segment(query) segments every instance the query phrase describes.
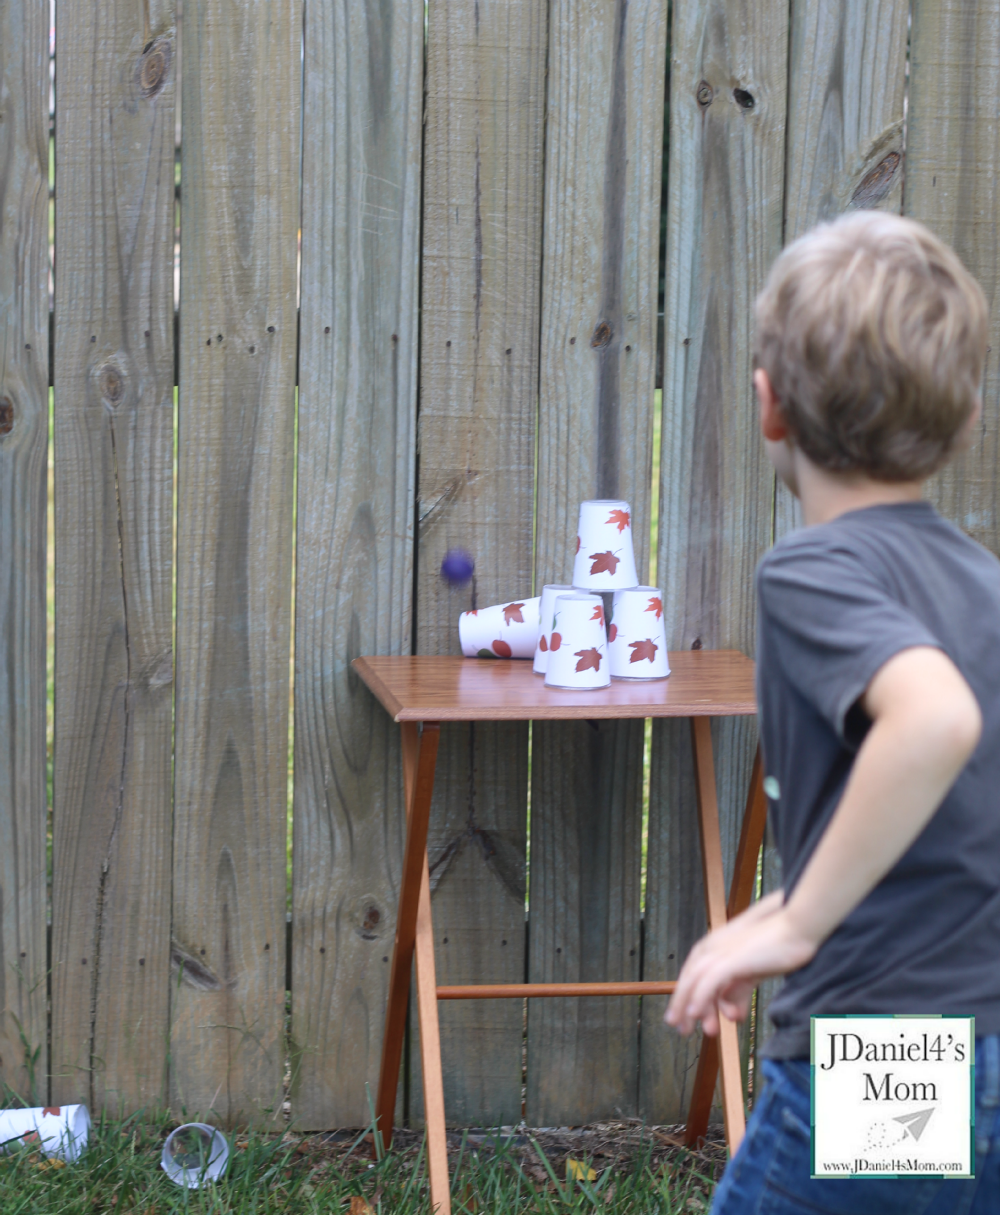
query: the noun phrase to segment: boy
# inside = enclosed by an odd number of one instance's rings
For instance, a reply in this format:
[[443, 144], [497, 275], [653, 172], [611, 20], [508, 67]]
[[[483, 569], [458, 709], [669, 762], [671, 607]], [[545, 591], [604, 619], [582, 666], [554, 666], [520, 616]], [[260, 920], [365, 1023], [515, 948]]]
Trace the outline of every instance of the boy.
[[[804, 526], [778, 542], [759, 565], [758, 703], [769, 809], [785, 885], [697, 944], [685, 962], [665, 1020], [683, 1032], [718, 1033], [718, 1014], [743, 1020], [755, 985], [766, 976], [789, 976], [770, 1009], [775, 1030], [763, 1048], [765, 1081], [742, 1142], [717, 1189], [712, 1215], [790, 1215], [794, 1212], [927, 1215], [1000, 1213], [1000, 562], [921, 500], [923, 482], [972, 439], [978, 424], [989, 318], [982, 292], [952, 251], [921, 225], [897, 216], [861, 211], [815, 229], [781, 253], [756, 304], [755, 383], [767, 455], [801, 504]], [[976, 1016], [976, 1179], [929, 1178], [810, 1180], [809, 1017], [813, 1014], [928, 1013]]]

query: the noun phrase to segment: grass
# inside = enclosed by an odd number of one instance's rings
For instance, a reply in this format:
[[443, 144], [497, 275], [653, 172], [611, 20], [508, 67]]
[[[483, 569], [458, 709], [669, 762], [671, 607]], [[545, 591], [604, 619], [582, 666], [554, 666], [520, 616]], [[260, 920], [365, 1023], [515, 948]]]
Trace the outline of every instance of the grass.
[[[222, 1180], [201, 1190], [186, 1190], [173, 1184], [158, 1166], [163, 1142], [176, 1121], [135, 1116], [121, 1120], [105, 1119], [93, 1127], [88, 1148], [76, 1163], [62, 1165], [25, 1148], [0, 1157], [0, 1215], [96, 1215], [100, 1213], [158, 1215], [187, 1212], [248, 1214], [343, 1212], [348, 1215], [430, 1215], [422, 1139], [414, 1132], [397, 1132], [397, 1145], [376, 1162], [370, 1158], [371, 1135], [361, 1131], [303, 1137], [292, 1134], [232, 1133], [230, 1166]], [[589, 1137], [557, 1132], [451, 1135], [452, 1208], [456, 1215], [580, 1215], [597, 1210], [612, 1215], [678, 1215], [708, 1210], [714, 1178], [725, 1158], [724, 1147], [713, 1143], [697, 1154], [676, 1146], [661, 1132], [630, 1123], [589, 1129]], [[583, 1167], [567, 1166], [567, 1160], [578, 1160]]]

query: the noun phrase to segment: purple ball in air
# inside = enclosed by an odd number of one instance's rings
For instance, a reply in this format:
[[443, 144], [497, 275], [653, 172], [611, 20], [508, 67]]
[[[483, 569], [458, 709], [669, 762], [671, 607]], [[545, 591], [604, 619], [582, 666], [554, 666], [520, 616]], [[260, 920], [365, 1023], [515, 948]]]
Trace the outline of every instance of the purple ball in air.
[[467, 552], [460, 549], [452, 549], [447, 552], [441, 564], [441, 577], [451, 585], [458, 586], [467, 583], [472, 577], [475, 567], [473, 557]]

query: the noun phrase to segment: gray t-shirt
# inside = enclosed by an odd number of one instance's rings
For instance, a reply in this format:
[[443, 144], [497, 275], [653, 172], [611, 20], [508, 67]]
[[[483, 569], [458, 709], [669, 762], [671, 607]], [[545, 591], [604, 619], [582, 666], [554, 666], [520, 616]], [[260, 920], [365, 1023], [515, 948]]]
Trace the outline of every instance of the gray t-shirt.
[[838, 804], [857, 751], [871, 723], [857, 702], [880, 667], [900, 650], [919, 645], [937, 646], [952, 659], [976, 695], [983, 715], [983, 734], [974, 754], [930, 822], [889, 873], [829, 937], [806, 966], [788, 976], [769, 1010], [775, 1028], [762, 1053], [775, 1058], [809, 1058], [810, 1014], [916, 1013], [974, 1015], [976, 1035], [1000, 1033], [1000, 561], [939, 515], [929, 502], [919, 501], [861, 509], [786, 536], [765, 555], [756, 572], [759, 603], [757, 690], [770, 821], [783, 867], [783, 886], [787, 900]]

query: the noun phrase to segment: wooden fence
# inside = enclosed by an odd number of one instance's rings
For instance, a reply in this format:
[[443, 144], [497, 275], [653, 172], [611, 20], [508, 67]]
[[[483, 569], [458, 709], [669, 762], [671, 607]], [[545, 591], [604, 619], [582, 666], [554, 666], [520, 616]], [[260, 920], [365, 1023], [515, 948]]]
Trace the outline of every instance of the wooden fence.
[[[795, 524], [791, 500], [776, 488], [757, 439], [750, 385], [751, 302], [782, 242], [852, 205], [906, 210], [950, 240], [985, 287], [997, 338], [1000, 0], [663, 0], [428, 0], [184, 0], [109, 0], [59, 0], [56, 12], [54, 310], [49, 309], [49, 2], [0, 0], [0, 1077], [21, 1096], [116, 1110], [169, 1104], [221, 1119], [280, 1123], [286, 1088], [295, 1124], [310, 1129], [366, 1123], [377, 1070], [403, 836], [397, 734], [348, 667], [358, 653], [455, 652], [457, 612], [567, 577], [577, 502], [591, 496], [627, 497], [643, 537], [659, 494], [658, 566], [672, 647], [754, 647], [752, 569], [772, 538]], [[683, 728], [658, 722], [652, 736], [646, 897], [640, 904], [643, 727], [613, 722], [535, 727], [518, 724], [445, 728], [430, 841], [441, 982], [671, 978], [704, 924], [691, 766]], [[442, 1007], [448, 1113], [460, 1125], [518, 1122], [538, 1125], [635, 1115], [666, 1123], [683, 1117], [698, 1050], [661, 1026], [663, 999], [531, 1002], [466, 1002]], [[936, 484], [936, 501], [975, 537], [998, 551], [996, 360], [988, 362], [982, 441]], [[49, 379], [54, 395], [55, 609], [53, 806], [46, 792], [46, 497]], [[729, 865], [755, 736], [747, 723], [717, 730], [717, 763]], [[290, 932], [286, 931], [286, 787], [294, 589], [294, 823]], [[660, 485], [650, 486], [661, 255], [663, 400]], [[449, 590], [436, 571], [451, 546], [469, 547], [477, 562], [472, 589]], [[416, 1052], [411, 1052], [403, 1114], [421, 1119]], [[524, 917], [530, 791], [530, 919]], [[765, 845], [764, 888], [781, 880]], [[175, 225], [179, 223], [180, 297], [175, 299]]]

